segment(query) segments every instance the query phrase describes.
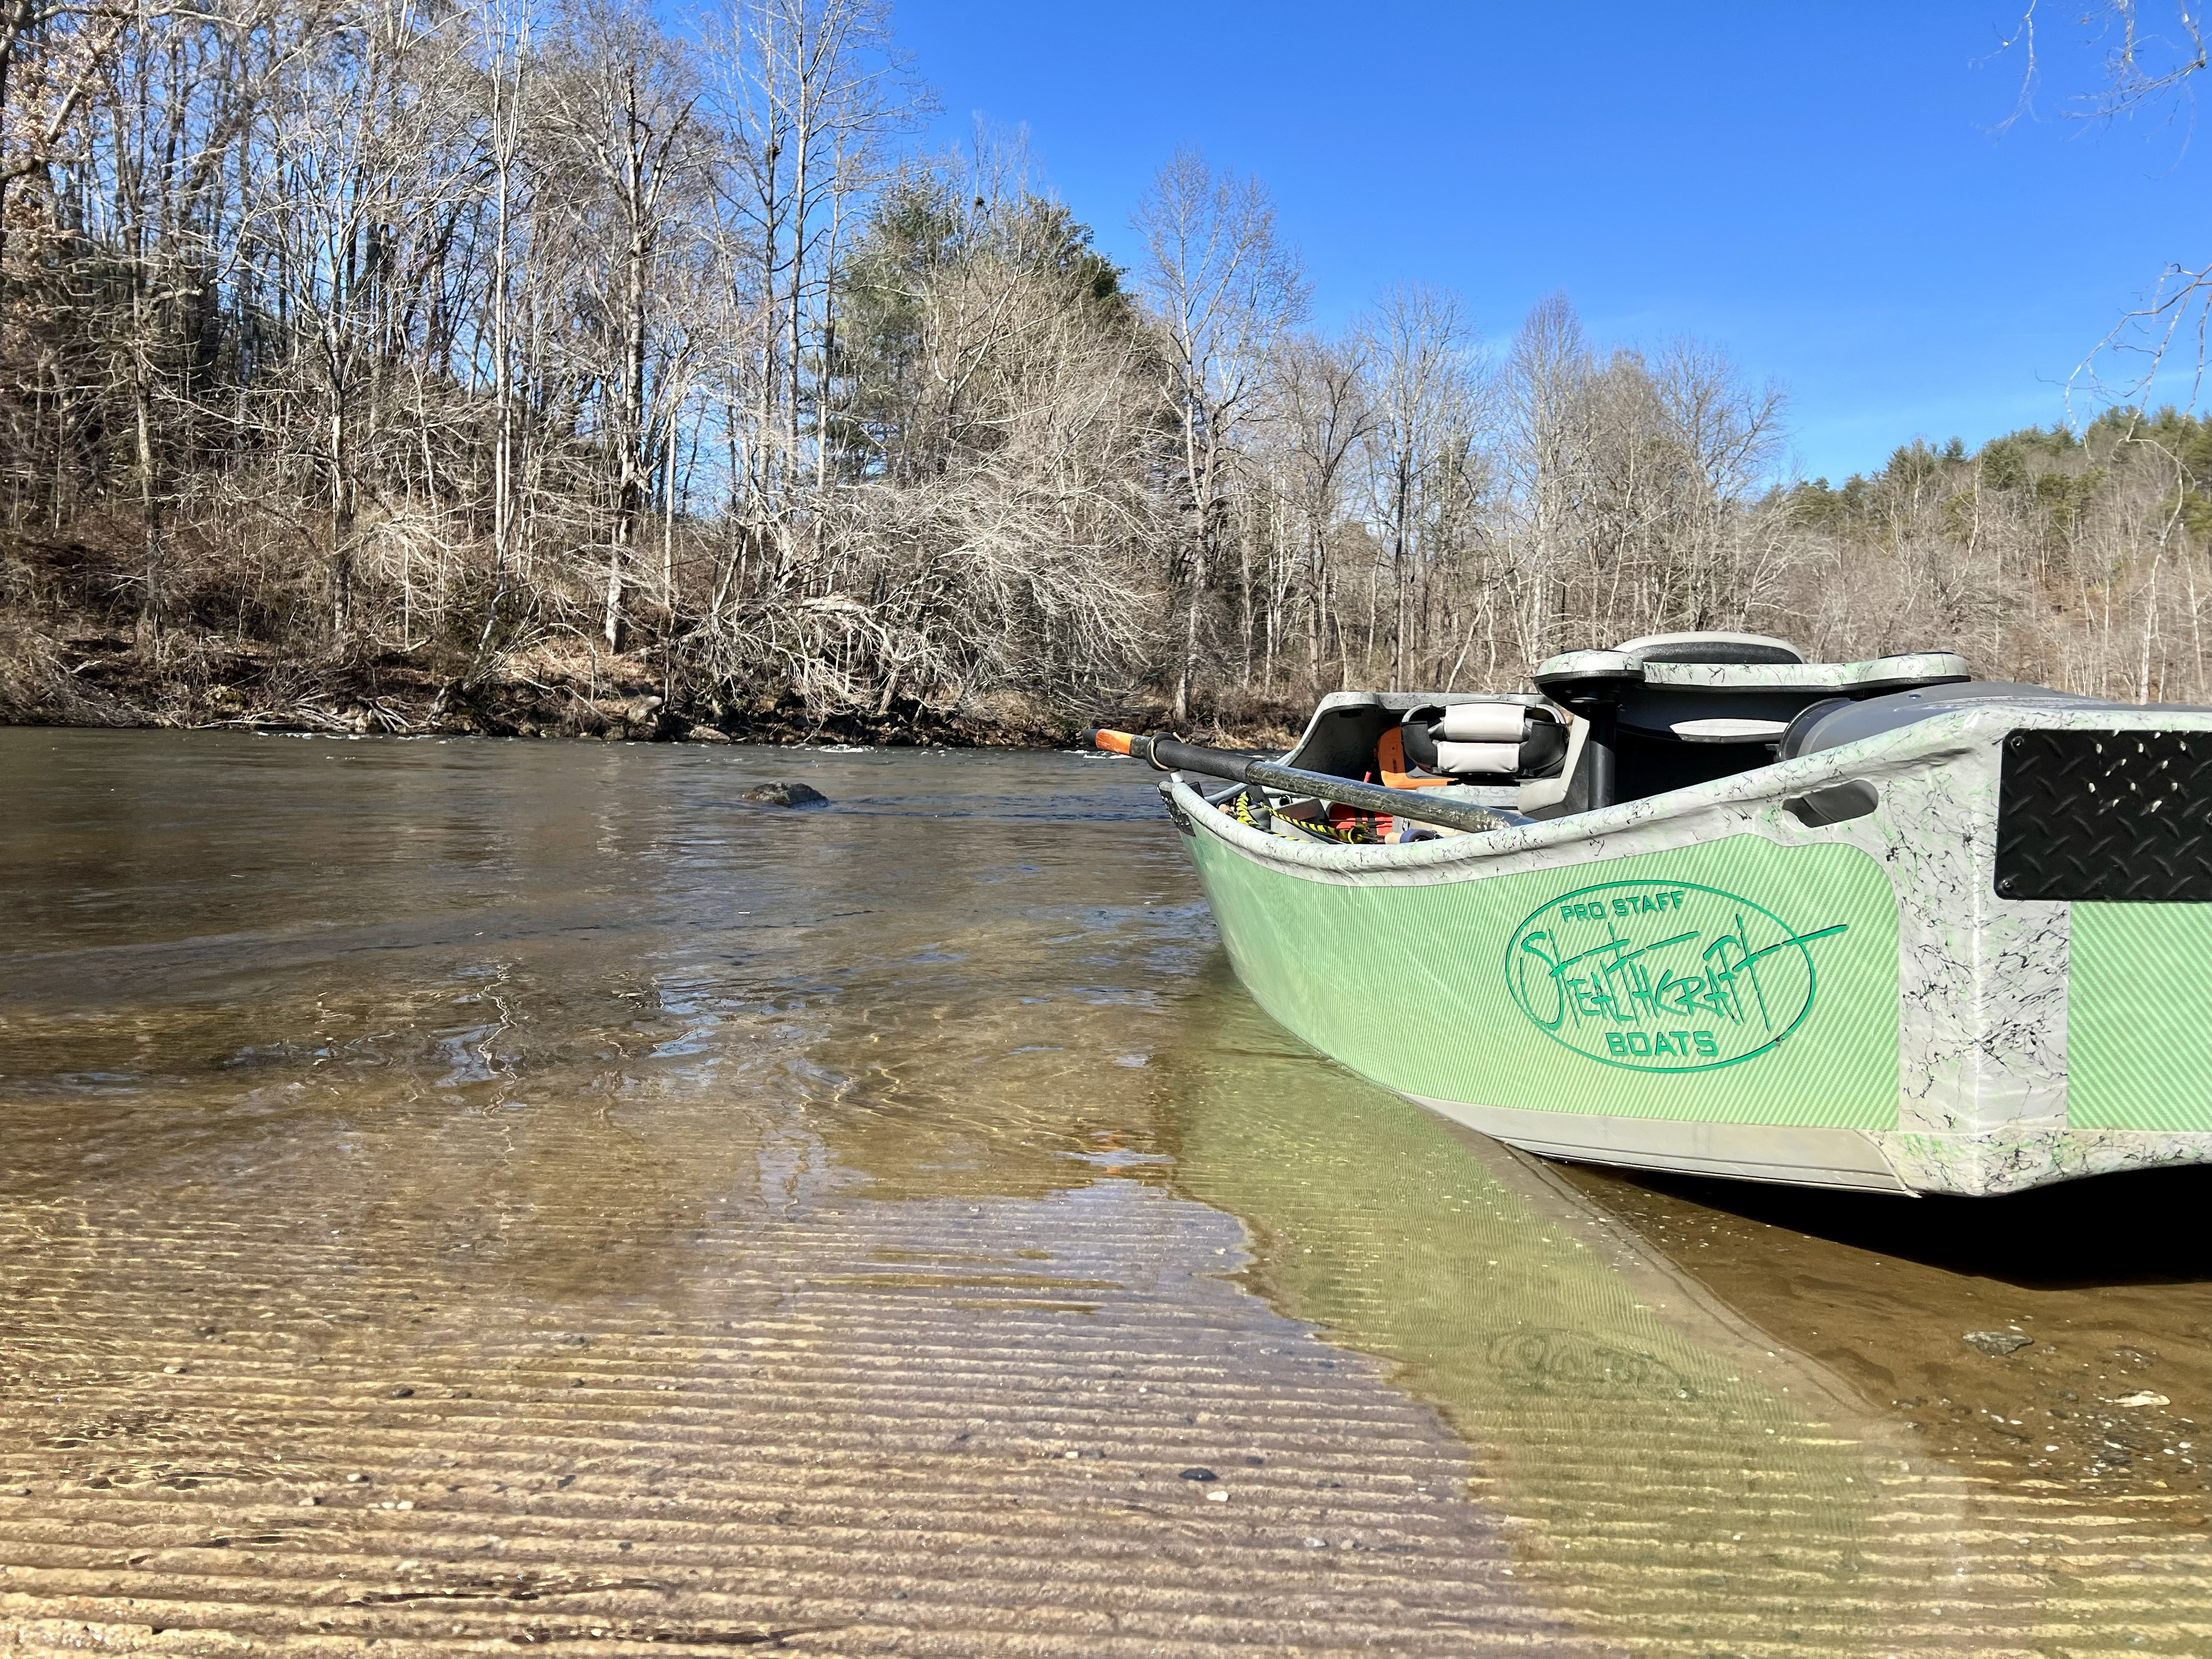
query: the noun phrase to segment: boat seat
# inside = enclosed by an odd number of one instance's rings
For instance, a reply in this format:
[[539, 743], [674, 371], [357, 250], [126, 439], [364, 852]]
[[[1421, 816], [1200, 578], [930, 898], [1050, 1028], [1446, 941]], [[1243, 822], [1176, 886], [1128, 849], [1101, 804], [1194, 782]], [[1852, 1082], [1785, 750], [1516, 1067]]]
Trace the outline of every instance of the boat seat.
[[1580, 750], [1586, 723], [1543, 700], [1498, 698], [1431, 704], [1407, 711], [1395, 728], [1380, 734], [1376, 751], [1379, 777], [1389, 787], [1421, 788], [1458, 783], [1515, 787], [1514, 801], [1517, 807], [1553, 804], [1564, 796], [1567, 779]]
[[1554, 775], [1566, 756], [1569, 716], [1553, 707], [1503, 702], [1466, 702], [1415, 709], [1405, 714], [1399, 728], [1403, 757], [1413, 765], [1444, 778], [1531, 778]]
[[1590, 775], [1571, 783], [1562, 811], [1638, 799], [1743, 772], [1771, 762], [1793, 720], [1814, 704], [1841, 700], [1851, 702], [1966, 681], [1971, 677], [1964, 659], [1949, 651], [1902, 653], [1856, 663], [1811, 663], [1787, 642], [1761, 635], [1712, 633], [1650, 635], [1611, 649], [1566, 653], [1542, 663], [1533, 678], [1545, 696], [1593, 723], [1594, 737], [1579, 769]]

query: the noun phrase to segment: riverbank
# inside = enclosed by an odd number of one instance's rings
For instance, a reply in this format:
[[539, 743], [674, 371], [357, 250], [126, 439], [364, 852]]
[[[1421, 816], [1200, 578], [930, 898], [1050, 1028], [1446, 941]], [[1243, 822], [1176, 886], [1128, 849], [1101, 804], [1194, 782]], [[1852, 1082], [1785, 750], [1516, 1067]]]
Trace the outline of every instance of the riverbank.
[[[653, 647], [614, 655], [586, 639], [563, 635], [501, 656], [487, 669], [460, 647], [437, 640], [403, 646], [366, 641], [350, 649], [292, 649], [200, 629], [173, 629], [151, 640], [89, 622], [59, 624], [0, 611], [0, 725], [341, 732], [356, 733], [560, 737], [595, 740], [790, 743], [818, 740], [963, 747], [1063, 747], [1095, 722], [1156, 730], [1173, 725], [1165, 698], [1128, 693], [1085, 704], [1011, 691], [970, 693], [944, 700], [896, 696], [879, 710], [824, 708], [782, 682], [745, 690], [698, 686], [680, 656]], [[1303, 706], [1249, 697], [1202, 714], [1188, 729], [1237, 747], [1288, 746], [1304, 722]]]

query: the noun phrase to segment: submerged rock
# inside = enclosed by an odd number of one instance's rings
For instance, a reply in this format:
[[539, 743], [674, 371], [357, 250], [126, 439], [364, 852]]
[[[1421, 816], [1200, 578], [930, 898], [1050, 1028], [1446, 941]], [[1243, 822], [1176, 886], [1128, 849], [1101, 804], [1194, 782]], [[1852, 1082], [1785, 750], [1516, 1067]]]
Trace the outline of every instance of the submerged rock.
[[2023, 1334], [2009, 1331], [1974, 1331], [1963, 1334], [1963, 1340], [1984, 1353], [1996, 1357], [2002, 1357], [2030, 1345], [2033, 1339]]
[[805, 783], [774, 782], [757, 787], [744, 793], [738, 799], [751, 804], [784, 807], [796, 807], [827, 804], [828, 798]]

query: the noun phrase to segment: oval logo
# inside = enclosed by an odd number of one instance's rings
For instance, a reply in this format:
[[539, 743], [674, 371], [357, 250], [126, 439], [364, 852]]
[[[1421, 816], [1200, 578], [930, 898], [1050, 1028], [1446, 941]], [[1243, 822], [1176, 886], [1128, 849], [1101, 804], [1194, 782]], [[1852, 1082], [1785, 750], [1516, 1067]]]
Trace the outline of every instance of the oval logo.
[[1505, 963], [1509, 991], [1524, 1015], [1555, 1042], [1601, 1063], [1649, 1072], [1697, 1071], [1729, 1065], [1769, 1052], [1795, 1031], [1812, 1011], [1819, 985], [1814, 945], [1846, 932], [1843, 923], [1802, 931], [1757, 902], [1714, 888], [1684, 883], [1635, 881], [1600, 884], [1565, 894], [1529, 914], [1513, 933]]
[[1486, 1349], [1490, 1362], [1509, 1383], [1523, 1391], [1556, 1393], [1603, 1398], [1631, 1398], [1652, 1393], [1689, 1398], [1686, 1384], [1674, 1368], [1645, 1351], [1627, 1349], [1607, 1342], [1592, 1334], [1559, 1328], [1518, 1328], [1492, 1335]]

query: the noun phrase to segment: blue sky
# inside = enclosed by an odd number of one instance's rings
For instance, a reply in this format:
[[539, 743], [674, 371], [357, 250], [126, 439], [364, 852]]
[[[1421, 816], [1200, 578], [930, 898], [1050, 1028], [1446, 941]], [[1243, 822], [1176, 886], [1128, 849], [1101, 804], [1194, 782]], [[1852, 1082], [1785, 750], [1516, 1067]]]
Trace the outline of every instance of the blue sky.
[[936, 137], [964, 137], [975, 115], [1026, 128], [1047, 179], [1115, 258], [1134, 258], [1128, 211], [1177, 143], [1263, 179], [1314, 282], [1316, 323], [1340, 325], [1392, 281], [1424, 279], [1457, 289], [1487, 339], [1501, 344], [1536, 298], [1563, 288], [1601, 342], [1630, 343], [1695, 333], [1788, 388], [1798, 464], [1839, 482], [1915, 435], [1978, 441], [2023, 424], [2061, 419], [2067, 375], [2168, 262], [2212, 260], [2204, 200], [2212, 141], [2192, 143], [2188, 114], [2108, 127], [2061, 118], [2067, 94], [2097, 84], [2104, 46], [2072, 10], [2041, 21], [2042, 80], [2034, 117], [1994, 131], [2020, 101], [2021, 57], [1992, 55], [2026, 0], [1943, 0], [1917, 5], [1586, 5], [1221, 3], [1216, 0], [1073, 6], [993, 0], [897, 0], [895, 31], [943, 105]]

